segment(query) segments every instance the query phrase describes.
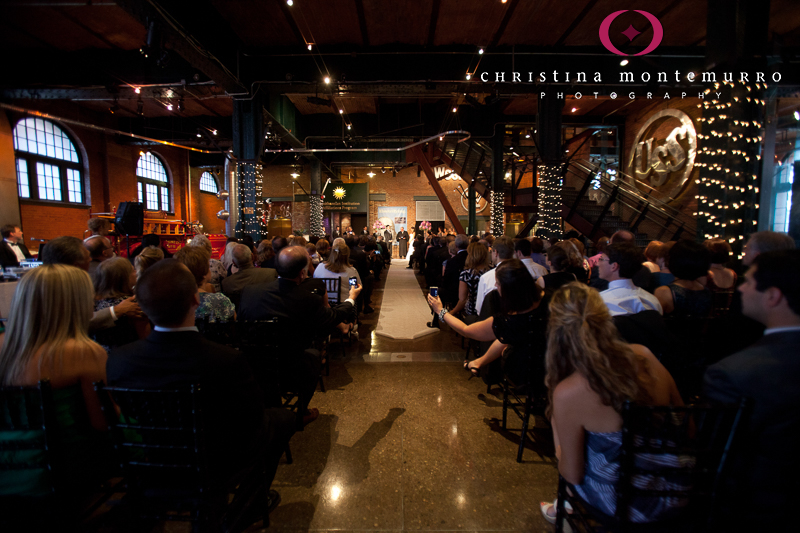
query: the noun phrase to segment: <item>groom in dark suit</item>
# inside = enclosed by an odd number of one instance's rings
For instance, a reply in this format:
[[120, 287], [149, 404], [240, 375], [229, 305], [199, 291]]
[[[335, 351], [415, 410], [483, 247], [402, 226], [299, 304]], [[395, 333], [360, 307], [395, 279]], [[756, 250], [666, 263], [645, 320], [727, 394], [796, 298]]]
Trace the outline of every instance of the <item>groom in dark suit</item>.
[[784, 527], [790, 519], [800, 476], [800, 455], [797, 450], [797, 438], [800, 434], [800, 303], [800, 250], [760, 253], [746, 274], [745, 281], [740, 287], [743, 314], [763, 324], [766, 328], [764, 335], [758, 342], [708, 368], [704, 380], [704, 395], [711, 400], [729, 404], [738, 402], [742, 396], [752, 399], [752, 411], [743, 423], [737, 448], [728, 469], [729, 474], [728, 491], [718, 500], [726, 502], [729, 511], [721, 513], [732, 521], [725, 525], [725, 531], [767, 531]]
[[21, 259], [31, 259], [32, 256], [23, 242], [23, 233], [20, 227], [16, 225], [7, 224], [0, 230], [3, 240], [0, 244], [0, 264], [2, 268], [11, 267], [18, 267]]
[[[186, 266], [172, 259], [164, 259], [146, 270], [136, 283], [136, 295], [143, 310], [156, 326], [148, 338], [116, 348], [107, 363], [107, 380], [110, 385], [133, 388], [158, 389], [185, 386], [197, 383], [202, 385], [209, 467], [214, 478], [225, 481], [250, 464], [263, 464], [266, 486], [270, 485], [276, 473], [278, 462], [295, 428], [295, 416], [287, 409], [264, 409], [261, 392], [250, 367], [242, 354], [228, 347], [205, 340], [195, 326], [195, 312], [200, 304], [195, 279]], [[281, 500], [276, 491], [270, 491], [268, 504], [270, 511]]]

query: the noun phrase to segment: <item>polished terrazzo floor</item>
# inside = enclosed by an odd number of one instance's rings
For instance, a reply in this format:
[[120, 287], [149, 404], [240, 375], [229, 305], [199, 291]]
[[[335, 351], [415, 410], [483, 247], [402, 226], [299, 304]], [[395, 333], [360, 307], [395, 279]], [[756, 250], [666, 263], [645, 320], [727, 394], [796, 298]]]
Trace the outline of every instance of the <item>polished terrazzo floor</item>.
[[[271, 531], [553, 531], [539, 514], [538, 501], [554, 499], [557, 481], [550, 434], [542, 420], [537, 421], [536, 443], [529, 443], [522, 464], [515, 463], [521, 421], [510, 417], [509, 432], [500, 429], [501, 397], [497, 388], [489, 395], [482, 381], [468, 378], [460, 363], [463, 356], [459, 340], [448, 330], [417, 340], [395, 341], [372, 334], [378, 312], [363, 320], [359, 341], [332, 358], [331, 375], [325, 378], [327, 392], [315, 394], [311, 405], [320, 409], [320, 418], [294, 437], [291, 444], [295, 464], [281, 464], [273, 487], [281, 493], [283, 503], [271, 514]], [[382, 291], [376, 290], [371, 301], [377, 312], [382, 302]]]

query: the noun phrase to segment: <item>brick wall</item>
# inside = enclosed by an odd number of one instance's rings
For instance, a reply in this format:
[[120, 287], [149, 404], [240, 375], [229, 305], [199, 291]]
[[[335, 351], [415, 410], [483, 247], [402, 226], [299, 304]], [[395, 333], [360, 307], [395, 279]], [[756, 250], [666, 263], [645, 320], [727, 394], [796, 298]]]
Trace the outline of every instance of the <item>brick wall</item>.
[[[224, 207], [224, 201], [213, 195], [199, 192], [200, 169], [189, 169], [189, 152], [182, 149], [163, 146], [147, 146], [120, 144], [114, 138], [96, 130], [55, 122], [72, 137], [84, 167], [84, 185], [86, 189], [86, 206], [70, 207], [65, 205], [21, 200], [19, 208], [22, 225], [26, 238], [51, 239], [64, 234], [82, 238], [91, 213], [109, 213], [123, 201], [138, 201], [136, 167], [141, 152], [150, 151], [158, 156], [166, 167], [171, 186], [171, 213], [166, 216], [170, 219], [187, 220], [188, 214], [187, 173], [192, 172], [192, 218], [202, 222], [207, 233], [225, 233], [225, 222], [216, 218], [216, 212]], [[21, 103], [22, 107], [36, 109], [63, 118], [114, 128], [108, 117], [73, 105], [48, 101]], [[13, 143], [3, 141], [0, 145], [0, 161], [14, 161]], [[12, 128], [24, 116], [12, 113], [4, 113], [4, 118]], [[38, 243], [28, 241], [32, 251], [38, 249]], [[8, 199], [0, 198], [3, 205], [13, 207]]]

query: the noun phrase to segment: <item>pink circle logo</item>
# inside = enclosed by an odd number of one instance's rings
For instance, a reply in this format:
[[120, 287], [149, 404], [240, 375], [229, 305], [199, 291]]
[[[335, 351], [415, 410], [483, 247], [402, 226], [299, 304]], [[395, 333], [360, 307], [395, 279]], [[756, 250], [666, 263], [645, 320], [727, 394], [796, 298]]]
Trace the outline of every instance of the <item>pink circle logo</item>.
[[[609, 34], [610, 27], [613, 21], [620, 15], [630, 10], [621, 10], [610, 14], [603, 21], [599, 29], [599, 37], [604, 47], [613, 53], [622, 56], [628, 56], [632, 54], [626, 54], [617, 49], [611, 41]], [[661, 43], [663, 36], [663, 28], [660, 22], [655, 16], [648, 12], [640, 10], [633, 10], [646, 17], [653, 27], [653, 38], [650, 44], [642, 51], [632, 55], [637, 56], [645, 55], [655, 50]], [[628, 37], [631, 42], [640, 32], [631, 25], [622, 34]]]

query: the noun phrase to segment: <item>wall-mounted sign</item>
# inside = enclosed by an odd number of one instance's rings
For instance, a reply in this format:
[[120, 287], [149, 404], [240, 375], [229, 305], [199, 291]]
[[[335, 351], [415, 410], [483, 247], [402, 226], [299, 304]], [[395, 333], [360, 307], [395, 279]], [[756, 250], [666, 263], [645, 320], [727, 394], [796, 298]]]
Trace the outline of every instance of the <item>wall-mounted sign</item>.
[[448, 180], [461, 180], [462, 178], [451, 169], [444, 165], [439, 165], [433, 168], [435, 177], [438, 181], [443, 179]]
[[323, 209], [329, 211], [335, 211], [364, 213], [368, 212], [369, 204], [369, 200], [368, 183], [344, 183], [340, 184], [331, 184], [326, 190], [324, 197]]
[[637, 184], [642, 182], [675, 199], [689, 182], [696, 156], [697, 146], [697, 134], [691, 119], [686, 113], [676, 109], [664, 109], [651, 116], [640, 129], [634, 142], [634, 149], [628, 165], [628, 172]]

